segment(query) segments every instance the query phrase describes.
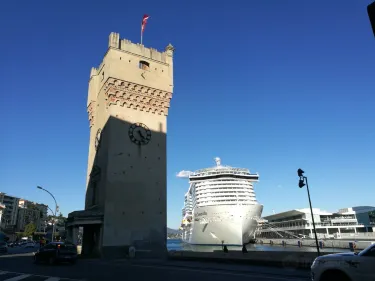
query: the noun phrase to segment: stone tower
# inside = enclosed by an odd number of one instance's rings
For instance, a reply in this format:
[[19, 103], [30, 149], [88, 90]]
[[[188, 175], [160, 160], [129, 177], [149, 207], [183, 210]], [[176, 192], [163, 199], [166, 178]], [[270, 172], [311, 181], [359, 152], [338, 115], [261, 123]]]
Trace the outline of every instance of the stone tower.
[[102, 223], [84, 226], [83, 250], [93, 247], [105, 256], [121, 256], [132, 246], [154, 256], [164, 255], [166, 250], [166, 183], [166, 147], [167, 117], [173, 90], [173, 58], [174, 48], [169, 44], [163, 53], [125, 39], [120, 39], [119, 33], [110, 33], [108, 49], [99, 67], [91, 69], [89, 84], [87, 107], [90, 125], [90, 136], [85, 211], [93, 210], [102, 215]]

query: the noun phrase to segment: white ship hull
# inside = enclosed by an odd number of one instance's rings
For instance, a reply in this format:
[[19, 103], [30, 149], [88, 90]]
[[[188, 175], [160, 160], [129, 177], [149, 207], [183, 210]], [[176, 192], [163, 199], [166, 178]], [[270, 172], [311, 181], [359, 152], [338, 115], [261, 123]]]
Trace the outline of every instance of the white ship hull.
[[257, 227], [257, 221], [261, 216], [263, 208], [263, 205], [257, 204], [252, 205], [228, 205], [208, 206], [196, 208], [194, 209], [191, 224], [184, 226], [182, 231], [183, 235], [182, 240], [187, 243], [197, 245], [242, 245], [248, 243], [253, 236]]

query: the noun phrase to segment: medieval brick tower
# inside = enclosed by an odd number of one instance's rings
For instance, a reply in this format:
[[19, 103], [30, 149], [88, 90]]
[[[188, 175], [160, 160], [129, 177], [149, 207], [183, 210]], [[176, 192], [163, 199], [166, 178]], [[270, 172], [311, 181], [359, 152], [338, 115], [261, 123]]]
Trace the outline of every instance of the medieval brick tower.
[[84, 224], [83, 250], [91, 248], [106, 256], [121, 256], [132, 246], [152, 256], [164, 256], [166, 249], [166, 202], [167, 198], [166, 161], [167, 153], [166, 149], [167, 117], [173, 90], [173, 58], [174, 48], [169, 44], [163, 52], [121, 39], [118, 33], [111, 33], [109, 37], [109, 47], [99, 68], [92, 68], [90, 75], [87, 106], [90, 124], [90, 134], [85, 211], [95, 211], [100, 221], [90, 225]]

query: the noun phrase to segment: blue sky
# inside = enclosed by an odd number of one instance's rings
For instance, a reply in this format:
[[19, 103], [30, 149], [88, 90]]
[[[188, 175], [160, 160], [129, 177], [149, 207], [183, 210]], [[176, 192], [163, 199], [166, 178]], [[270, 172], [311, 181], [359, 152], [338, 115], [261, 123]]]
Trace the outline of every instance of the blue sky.
[[4, 1], [0, 13], [0, 120], [1, 124], [0, 153], [0, 191], [52, 205], [54, 201], [34, 186], [41, 185], [54, 193], [64, 215], [84, 206], [89, 130], [86, 109], [88, 80], [91, 66], [98, 66], [106, 50], [110, 31], [119, 32], [121, 37], [139, 43], [140, 23], [144, 13], [151, 15], [144, 36], [144, 45], [162, 50], [169, 42], [175, 46], [175, 88], [168, 119], [168, 226], [179, 227], [184, 194], [189, 186], [187, 180], [176, 178], [176, 173], [182, 170], [193, 170], [214, 165], [213, 157], [219, 156], [226, 165], [245, 167], [260, 174], [260, 181], [256, 186], [257, 199], [264, 205], [264, 214], [308, 206], [306, 190], [298, 188], [296, 170], [301, 166], [308, 177], [314, 206], [333, 211], [339, 208], [357, 205], [375, 205], [375, 175], [374, 171], [375, 145], [375, 43], [366, 10], [370, 0], [310, 1], [279, 1], [82, 1]]

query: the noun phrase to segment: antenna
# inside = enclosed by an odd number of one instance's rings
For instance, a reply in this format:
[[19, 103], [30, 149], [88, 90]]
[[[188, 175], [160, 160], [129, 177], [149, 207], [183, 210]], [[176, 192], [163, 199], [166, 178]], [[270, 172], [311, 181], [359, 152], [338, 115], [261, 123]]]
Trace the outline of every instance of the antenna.
[[215, 157], [214, 159], [216, 163], [216, 164], [218, 167], [221, 166], [221, 159], [219, 157]]

